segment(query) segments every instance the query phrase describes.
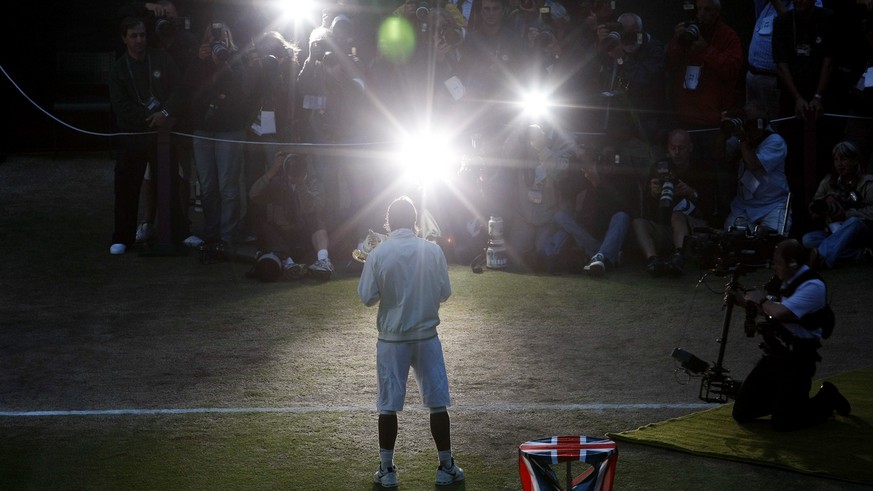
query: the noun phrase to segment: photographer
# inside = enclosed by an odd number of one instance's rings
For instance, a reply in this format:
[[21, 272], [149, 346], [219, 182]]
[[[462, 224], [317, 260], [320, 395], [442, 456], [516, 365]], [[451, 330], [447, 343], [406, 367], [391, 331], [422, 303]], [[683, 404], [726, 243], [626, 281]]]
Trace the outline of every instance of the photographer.
[[[740, 39], [736, 31], [721, 20], [721, 0], [696, 0], [695, 20], [681, 22], [674, 28], [674, 36], [668, 46], [667, 57], [672, 79], [671, 94], [678, 123], [687, 128], [712, 128], [718, 125], [720, 112], [735, 106], [736, 85], [742, 69], [743, 53]], [[710, 152], [712, 148], [697, 148], [703, 152]], [[703, 142], [697, 142], [698, 147]]]
[[515, 91], [508, 74], [517, 73], [522, 65], [523, 40], [512, 28], [508, 20], [508, 13], [510, 6], [508, 0], [482, 0], [474, 3], [464, 42], [462, 46], [458, 74], [466, 90], [465, 101], [471, 112], [477, 110], [472, 101], [484, 101], [476, 104], [488, 104], [489, 100], [509, 99], [514, 96]]
[[729, 162], [739, 160], [737, 167], [737, 186], [735, 194], [729, 206], [729, 212], [724, 226], [726, 230], [762, 227], [786, 236], [792, 220], [787, 215], [787, 202], [789, 194], [789, 188], [785, 170], [787, 147], [785, 140], [771, 128], [768, 114], [763, 105], [755, 101], [749, 101], [744, 107], [743, 111], [733, 117], [724, 112], [721, 126], [723, 132], [729, 135], [726, 153], [735, 157], [728, 157]]
[[[245, 62], [260, 74], [258, 89], [259, 114], [247, 132], [247, 140], [256, 144], [246, 145], [244, 156], [244, 180], [247, 190], [272, 166], [275, 154], [280, 151], [282, 143], [298, 141], [299, 135], [298, 111], [296, 107], [297, 97], [296, 83], [300, 67], [298, 59], [299, 48], [288, 41], [278, 31], [267, 31], [258, 36], [244, 54]], [[246, 210], [245, 223], [246, 236], [255, 235], [254, 224], [262, 219], [263, 210], [258, 207], [249, 206]]]
[[831, 268], [840, 260], [857, 260], [863, 257], [864, 250], [873, 246], [873, 175], [861, 174], [861, 154], [852, 142], [844, 141], [837, 144], [832, 151], [834, 171], [824, 178], [820, 183], [812, 201], [809, 205], [809, 210], [814, 220], [824, 221], [824, 227], [803, 235], [803, 245], [811, 250], [813, 266]]
[[750, 326], [752, 318], [747, 319], [747, 335], [754, 335], [753, 327], [762, 334], [764, 341], [761, 345], [764, 354], [740, 387], [733, 410], [733, 418], [739, 423], [746, 423], [771, 414], [771, 424], [776, 431], [796, 430], [822, 422], [832, 417], [834, 412], [844, 416], [852, 411], [848, 401], [831, 382], [825, 382], [814, 397], [808, 397], [817, 363], [821, 358], [817, 352], [822, 338], [828, 338], [833, 327], [833, 313], [827, 303], [826, 285], [821, 277], [807, 266], [808, 253], [797, 240], [787, 239], [777, 245], [773, 254], [774, 279], [781, 283], [772, 297], [760, 289], [746, 292], [734, 291], [737, 303], [768, 319], [757, 326]]
[[215, 21], [205, 27], [197, 57], [186, 73], [185, 84], [191, 95], [190, 106], [191, 122], [195, 138], [193, 143], [194, 159], [201, 190], [203, 209], [203, 239], [205, 248], [219, 250], [236, 240], [241, 208], [241, 192], [240, 179], [243, 156], [243, 142], [246, 131], [254, 120], [259, 108], [256, 89], [259, 81], [259, 72], [243, 62], [232, 34], [225, 22]]
[[647, 262], [646, 267], [651, 275], [656, 276], [667, 274], [677, 276], [683, 274], [684, 262], [684, 243], [693, 228], [707, 225], [707, 217], [711, 214], [714, 183], [712, 173], [706, 171], [692, 161], [693, 146], [690, 134], [685, 129], [674, 129], [669, 135], [667, 142], [668, 157], [653, 164], [649, 174], [649, 180], [643, 191], [642, 216], [634, 219], [632, 226], [636, 240]]
[[[159, 128], [171, 126], [173, 122], [171, 118], [181, 112], [182, 98], [179, 70], [171, 57], [164, 52], [147, 47], [146, 27], [143, 19], [127, 17], [120, 24], [119, 35], [125, 46], [125, 53], [120, 56], [112, 67], [109, 82], [110, 99], [117, 127], [122, 133], [116, 137], [116, 161], [114, 182], [115, 198], [115, 227], [109, 252], [114, 255], [124, 254], [135, 242], [139, 195], [147, 163], [157, 163], [157, 137], [154, 132]], [[170, 204], [174, 228], [173, 237], [181, 241], [184, 237], [179, 200], [171, 200]], [[176, 172], [171, 172], [171, 186], [175, 189], [179, 184]]]
[[[552, 236], [546, 249], [547, 256], [558, 255], [568, 238], [572, 238], [575, 244], [589, 259], [583, 269], [588, 274], [595, 277], [603, 276], [607, 269], [617, 265], [631, 222], [630, 212], [636, 208], [636, 189], [627, 169], [614, 162], [614, 152], [612, 148], [605, 149], [601, 155], [593, 154], [581, 145], [576, 145], [571, 154], [569, 168], [559, 183], [560, 206], [553, 219], [559, 228]], [[599, 158], [605, 154], [608, 158]]]
[[600, 96], [599, 104], [609, 110], [606, 130], [611, 141], [623, 148], [629, 140], [639, 140], [650, 144], [663, 135], [663, 118], [666, 108], [664, 95], [666, 88], [664, 73], [666, 68], [665, 45], [643, 29], [643, 21], [636, 13], [625, 12], [619, 16], [617, 22], [605, 24], [599, 32], [600, 41], [598, 47], [599, 70], [592, 70], [591, 76], [598, 80], [592, 84]]
[[513, 263], [531, 266], [536, 265], [544, 257], [547, 244], [555, 229], [554, 216], [559, 204], [558, 184], [566, 173], [568, 162], [567, 155], [556, 151], [564, 142], [549, 140], [540, 125], [521, 126], [511, 133], [502, 146], [503, 157], [508, 167], [507, 178], [510, 182], [507, 228], [507, 244]]
[[317, 260], [307, 269], [318, 271], [329, 275], [334, 269], [328, 254], [329, 239], [323, 214], [326, 200], [322, 184], [315, 176], [307, 174], [307, 162], [303, 156], [281, 153], [276, 154], [271, 168], [254, 183], [249, 192], [250, 200], [254, 203], [263, 206], [266, 212], [263, 220], [255, 224], [259, 250], [273, 252], [282, 260], [286, 273], [291, 276], [301, 273], [303, 267], [295, 264], [291, 256], [295, 255], [299, 259], [314, 248]]

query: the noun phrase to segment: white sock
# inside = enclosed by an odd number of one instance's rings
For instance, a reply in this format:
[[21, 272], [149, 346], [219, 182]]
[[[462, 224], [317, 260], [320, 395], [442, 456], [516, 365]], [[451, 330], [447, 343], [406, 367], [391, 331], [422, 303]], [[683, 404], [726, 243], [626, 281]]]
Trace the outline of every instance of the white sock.
[[329, 256], [328, 255], [328, 250], [326, 249], [319, 249], [317, 253], [317, 259], [320, 260], [327, 260]]
[[382, 470], [387, 470], [391, 469], [394, 465], [393, 457], [394, 455], [394, 450], [380, 448], [380, 463]]

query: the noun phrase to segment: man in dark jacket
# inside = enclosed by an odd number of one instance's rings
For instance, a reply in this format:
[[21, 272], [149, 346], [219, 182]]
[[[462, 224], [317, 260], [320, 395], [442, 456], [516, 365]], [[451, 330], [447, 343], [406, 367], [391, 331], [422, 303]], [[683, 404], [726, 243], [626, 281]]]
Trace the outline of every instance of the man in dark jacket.
[[[147, 162], [157, 163], [157, 141], [155, 130], [170, 123], [170, 117], [178, 112], [180, 105], [180, 73], [175, 63], [166, 53], [148, 48], [145, 23], [140, 19], [128, 17], [121, 22], [120, 33], [127, 50], [116, 62], [111, 72], [109, 85], [111, 101], [118, 128], [123, 134], [117, 137], [117, 157], [115, 171], [115, 228], [110, 249], [110, 254], [124, 254], [129, 246], [135, 242], [140, 188]], [[171, 200], [174, 216], [180, 213], [178, 200]], [[171, 172], [173, 185], [178, 185], [177, 172]]]

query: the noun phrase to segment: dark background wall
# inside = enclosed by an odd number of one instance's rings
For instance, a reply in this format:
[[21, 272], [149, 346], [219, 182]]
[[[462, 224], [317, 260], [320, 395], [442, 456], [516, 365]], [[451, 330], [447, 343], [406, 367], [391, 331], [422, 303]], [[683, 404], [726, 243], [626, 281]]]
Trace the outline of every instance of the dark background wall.
[[[0, 81], [3, 109], [8, 116], [0, 141], [0, 153], [49, 150], [57, 144], [67, 147], [110, 147], [108, 138], [84, 136], [61, 126], [37, 109], [20, 93], [19, 89], [43, 108], [50, 109], [56, 81], [55, 68], [56, 53], [61, 50], [72, 51], [115, 51], [120, 54], [123, 48], [117, 31], [119, 7], [126, 2], [117, 0], [42, 2], [24, 0], [7, 3], [7, 12], [0, 21], [0, 65], [6, 73]], [[230, 24], [238, 40], [249, 39], [276, 19], [273, 0], [177, 0], [177, 5], [182, 14], [192, 18], [192, 31], [199, 34], [212, 18], [222, 18]], [[665, 42], [670, 39], [674, 25], [686, 17], [682, 9], [683, 0], [615, 0], [618, 12], [632, 11], [641, 15], [648, 30]], [[754, 16], [753, 0], [722, 0], [724, 19], [736, 28], [746, 47], [750, 37]], [[109, 131], [103, 125], [105, 121], [84, 119], [71, 122], [93, 131]], [[286, 36], [302, 39], [308, 34], [308, 27], [299, 29], [297, 34], [291, 33], [291, 26], [278, 26]], [[392, 5], [393, 0], [385, 0], [382, 5]]]

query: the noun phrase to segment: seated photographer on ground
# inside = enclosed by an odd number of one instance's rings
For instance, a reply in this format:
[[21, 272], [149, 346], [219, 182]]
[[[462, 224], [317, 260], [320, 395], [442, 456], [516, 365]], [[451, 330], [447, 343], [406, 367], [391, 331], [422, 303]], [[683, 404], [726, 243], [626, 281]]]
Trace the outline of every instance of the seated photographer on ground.
[[614, 163], [614, 149], [604, 149], [603, 154], [598, 155], [578, 144], [571, 154], [568, 170], [558, 183], [559, 206], [554, 215], [554, 221], [559, 229], [551, 235], [545, 249], [547, 261], [560, 253], [568, 238], [572, 238], [576, 246], [587, 260], [583, 270], [589, 275], [598, 277], [603, 275], [608, 267], [612, 268], [617, 265], [631, 222], [630, 211], [637, 208], [635, 198], [637, 190], [630, 175], [631, 170]]
[[764, 106], [756, 101], [749, 101], [744, 107], [743, 111], [733, 116], [723, 113], [721, 125], [722, 131], [731, 136], [726, 143], [729, 162], [738, 160], [736, 193], [731, 202], [729, 213], [724, 225], [726, 230], [739, 229], [752, 229], [762, 227], [787, 236], [791, 221], [787, 214], [787, 201], [789, 194], [789, 187], [785, 171], [785, 165], [788, 149], [785, 141], [770, 125], [770, 118]]
[[[326, 198], [321, 181], [307, 173], [307, 163], [304, 156], [279, 152], [269, 170], [252, 185], [250, 192], [250, 200], [266, 208], [265, 219], [255, 224], [257, 230], [258, 246], [261, 251], [274, 253], [282, 262], [286, 275], [292, 278], [302, 276], [308, 269], [329, 274], [334, 269], [328, 255], [328, 234], [323, 215]], [[311, 251], [310, 246], [317, 252], [317, 260], [307, 267], [294, 262], [292, 255], [298, 258]]]
[[824, 223], [822, 228], [803, 235], [803, 245], [811, 250], [813, 265], [819, 268], [832, 268], [841, 260], [855, 261], [863, 258], [873, 245], [873, 175], [861, 173], [861, 156], [857, 146], [850, 142], [844, 141], [837, 144], [832, 151], [834, 170], [821, 181], [809, 207], [812, 218]]
[[509, 134], [502, 147], [502, 154], [508, 169], [507, 178], [510, 182], [507, 213], [507, 246], [511, 263], [529, 269], [536, 269], [545, 257], [545, 248], [555, 228], [554, 215], [558, 208], [558, 184], [566, 172], [568, 160], [562, 149], [565, 142], [560, 138], [555, 141], [549, 139], [540, 125], [520, 126]]
[[809, 397], [816, 364], [821, 358], [817, 352], [821, 339], [829, 337], [834, 325], [834, 318], [827, 301], [827, 290], [823, 279], [806, 264], [809, 254], [799, 241], [788, 238], [777, 245], [773, 254], [774, 279], [770, 283], [773, 287], [771, 292], [756, 289], [745, 292], [734, 290], [737, 304], [765, 317], [766, 321], [755, 324], [753, 316], [747, 316], [746, 333], [750, 337], [760, 332], [764, 341], [760, 346], [764, 354], [740, 387], [733, 410], [733, 418], [740, 423], [746, 423], [770, 414], [772, 427], [778, 431], [787, 431], [803, 428], [825, 421], [833, 416], [834, 411], [843, 416], [848, 415], [851, 409], [848, 401], [833, 384], [825, 381], [814, 397]]
[[669, 133], [667, 141], [667, 158], [654, 163], [650, 170], [648, 184], [643, 188], [642, 216], [634, 220], [632, 225], [635, 238], [646, 260], [647, 270], [654, 276], [660, 276], [664, 274], [681, 275], [684, 267], [684, 241], [694, 228], [708, 226], [706, 219], [714, 207], [714, 176], [692, 161], [693, 146], [690, 134], [685, 129], [675, 129]]

